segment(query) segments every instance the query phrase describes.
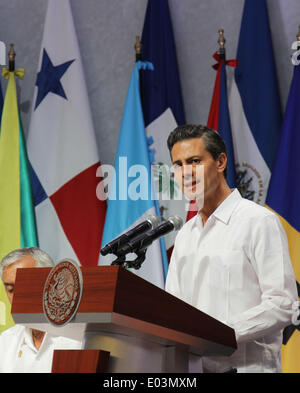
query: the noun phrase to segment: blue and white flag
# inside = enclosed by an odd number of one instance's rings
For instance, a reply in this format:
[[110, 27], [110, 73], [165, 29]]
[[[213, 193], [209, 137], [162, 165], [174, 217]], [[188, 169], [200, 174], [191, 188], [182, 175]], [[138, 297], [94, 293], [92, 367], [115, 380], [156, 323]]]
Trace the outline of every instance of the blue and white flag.
[[245, 0], [237, 53], [237, 67], [233, 75], [232, 70], [228, 69], [227, 75], [229, 87], [229, 105], [232, 134], [235, 157], [237, 180], [237, 186], [244, 197], [263, 205], [265, 202], [271, 173], [279, 137], [281, 124], [281, 112], [270, 30], [269, 25], [267, 5], [265, 0]]
[[[133, 71], [127, 95], [120, 132], [114, 168], [114, 172], [111, 177], [110, 182], [109, 198], [107, 208], [106, 217], [102, 241], [103, 246], [130, 228], [145, 220], [150, 215], [156, 215], [155, 198], [152, 187], [149, 142], [146, 136], [140, 96], [140, 90], [139, 73], [140, 69], [145, 69], [144, 73], [151, 73], [153, 68], [152, 64], [147, 62], [137, 62]], [[146, 258], [140, 270], [133, 270], [133, 272], [159, 287], [164, 288], [164, 276], [161, 247], [159, 240], [155, 240], [152, 245], [148, 247]], [[113, 259], [109, 255], [100, 258], [100, 265], [106, 265], [111, 263]], [[105, 169], [103, 166], [103, 174], [105, 174]]]
[[[154, 153], [154, 160], [159, 171], [154, 171], [155, 177], [156, 189], [159, 193], [159, 203], [162, 217], [166, 218], [175, 214], [180, 215], [185, 223], [189, 204], [184, 198], [180, 189], [168, 169], [172, 165], [167, 145], [167, 139], [170, 132], [178, 125], [184, 124], [185, 120], [177, 61], [176, 52], [168, 0], [148, 0], [142, 36], [142, 56], [145, 61], [150, 61], [154, 67], [154, 72], [142, 72], [142, 103], [147, 135], [153, 138], [152, 148]], [[176, 233], [172, 232], [165, 237], [166, 249], [171, 251]]]

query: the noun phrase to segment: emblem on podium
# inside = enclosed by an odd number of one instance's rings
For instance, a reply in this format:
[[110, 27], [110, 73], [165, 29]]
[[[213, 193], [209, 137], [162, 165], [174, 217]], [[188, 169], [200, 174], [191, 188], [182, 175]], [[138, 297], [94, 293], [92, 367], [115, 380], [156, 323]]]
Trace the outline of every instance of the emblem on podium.
[[70, 322], [76, 313], [81, 299], [83, 285], [82, 274], [78, 265], [71, 260], [65, 259], [60, 262], [54, 267], [51, 270], [46, 280], [43, 291], [43, 306], [44, 314], [50, 323], [56, 326], [63, 326]]

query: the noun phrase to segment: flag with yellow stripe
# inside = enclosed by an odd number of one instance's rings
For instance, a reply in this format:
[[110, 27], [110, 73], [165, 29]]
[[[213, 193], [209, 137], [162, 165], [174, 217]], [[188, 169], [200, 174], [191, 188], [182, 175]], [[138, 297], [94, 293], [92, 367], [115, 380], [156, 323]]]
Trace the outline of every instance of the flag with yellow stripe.
[[[8, 79], [8, 83], [4, 102], [1, 125], [0, 142], [0, 249], [0, 260], [7, 254], [13, 250], [22, 247], [33, 246], [37, 246], [37, 240], [34, 211], [32, 201], [32, 196], [29, 163], [27, 157], [26, 149], [21, 120], [19, 114], [15, 79], [15, 75], [22, 77], [24, 76], [24, 70], [8, 71], [4, 66], [3, 71], [4, 78]], [[0, 332], [13, 325], [13, 321], [10, 312], [10, 306], [7, 299], [2, 281], [0, 279]]]
[[[299, 291], [300, 275], [300, 210], [299, 206], [300, 196], [300, 183], [299, 179], [300, 169], [299, 151], [300, 149], [300, 113], [299, 109], [300, 97], [300, 65], [295, 65], [294, 72], [289, 94], [278, 151], [270, 182], [266, 204], [270, 208], [278, 215], [285, 230], [288, 238], [290, 254], [297, 282], [298, 296], [300, 295]], [[283, 372], [300, 372], [300, 322], [296, 317], [291, 325], [284, 329], [283, 334], [282, 359], [282, 368]], [[298, 309], [298, 305], [295, 305], [295, 314], [297, 317]]]

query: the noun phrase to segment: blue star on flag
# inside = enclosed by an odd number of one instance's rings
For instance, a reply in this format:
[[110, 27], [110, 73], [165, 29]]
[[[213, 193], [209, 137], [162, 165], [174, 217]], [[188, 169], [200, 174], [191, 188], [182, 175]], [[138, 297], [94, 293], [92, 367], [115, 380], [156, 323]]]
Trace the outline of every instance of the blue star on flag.
[[35, 110], [49, 92], [56, 94], [66, 99], [67, 99], [66, 95], [60, 80], [74, 60], [71, 60], [56, 66], [54, 66], [46, 50], [43, 48], [43, 55], [41, 69], [37, 75], [36, 85], [38, 88], [38, 92], [36, 101], [35, 106]]

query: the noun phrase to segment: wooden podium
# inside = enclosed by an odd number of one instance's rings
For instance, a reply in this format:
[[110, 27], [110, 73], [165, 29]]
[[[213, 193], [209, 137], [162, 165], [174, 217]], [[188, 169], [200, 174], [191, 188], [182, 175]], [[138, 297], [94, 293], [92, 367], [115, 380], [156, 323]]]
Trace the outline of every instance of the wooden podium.
[[[103, 266], [101, 267], [81, 267], [83, 282], [82, 298], [75, 317], [66, 326], [58, 327], [48, 323], [43, 312], [42, 298], [44, 285], [51, 268], [18, 269], [17, 273], [12, 310], [13, 320], [17, 323], [58, 335], [83, 340], [84, 350], [99, 350], [97, 351], [83, 351], [82, 354], [92, 353], [95, 358], [100, 354], [110, 353], [107, 372], [189, 372], [189, 356], [231, 355], [236, 348], [235, 332], [231, 328], [128, 271], [117, 266]], [[53, 371], [70, 371], [70, 367], [64, 369], [64, 363], [68, 365], [67, 354], [62, 357], [55, 353], [54, 358]], [[75, 370], [80, 373], [79, 359]], [[62, 366], [58, 367], [55, 358], [59, 359]], [[99, 370], [99, 364], [94, 366], [94, 371]]]

